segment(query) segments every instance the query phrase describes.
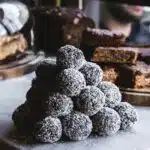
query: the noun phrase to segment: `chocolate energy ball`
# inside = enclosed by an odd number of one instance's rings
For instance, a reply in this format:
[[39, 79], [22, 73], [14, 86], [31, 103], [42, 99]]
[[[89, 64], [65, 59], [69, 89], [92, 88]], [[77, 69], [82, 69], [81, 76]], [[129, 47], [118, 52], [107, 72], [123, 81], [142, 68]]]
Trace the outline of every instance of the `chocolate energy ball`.
[[87, 62], [87, 64], [86, 62], [80, 70], [79, 70], [84, 76], [86, 80], [86, 84], [88, 85], [92, 85], [97, 86], [99, 84], [103, 77], [103, 72], [101, 68], [96, 64], [91, 62]]
[[126, 102], [122, 102], [114, 108], [118, 113], [120, 115], [121, 121], [121, 128], [119, 129], [126, 130], [132, 127], [138, 120], [138, 116], [136, 110], [133, 106]]
[[30, 113], [30, 111], [26, 103], [25, 103], [23, 104], [22, 104], [16, 108], [17, 109], [13, 112], [12, 117], [12, 119], [17, 129], [22, 133], [27, 133], [27, 134], [31, 132], [33, 125], [32, 119]]
[[89, 117], [82, 113], [78, 112], [72, 112], [72, 113], [68, 115], [62, 120], [63, 132], [70, 140], [83, 140], [87, 138], [90, 134], [92, 130], [92, 122]]
[[82, 51], [79, 49], [75, 47], [70, 45], [67, 45], [62, 47], [58, 50], [57, 55], [57, 65], [62, 68], [65, 69], [69, 68], [80, 69], [83, 65], [85, 62], [85, 58]]
[[34, 116], [34, 120], [38, 120], [43, 117], [44, 113], [43, 108], [43, 101], [46, 101], [47, 100], [49, 95], [49, 91], [47, 91], [47, 89], [42, 88], [44, 87], [31, 87], [28, 91], [26, 95], [26, 102], [28, 106], [31, 111], [33, 116]]
[[50, 58], [47, 58], [45, 59], [38, 64], [36, 69], [35, 71], [37, 78], [42, 80], [44, 82], [52, 86], [55, 85], [55, 81], [56, 75], [59, 71], [59, 67], [56, 65], [56, 61], [55, 61]]
[[105, 97], [105, 107], [108, 107], [113, 108], [118, 105], [121, 101], [122, 100], [122, 96], [120, 91], [118, 87], [114, 84], [110, 82], [104, 81], [102, 82], [100, 82], [97, 87], [104, 93]]
[[49, 96], [48, 100], [45, 101], [43, 106], [45, 110], [45, 113], [48, 115], [56, 117], [60, 117], [70, 114], [73, 109], [73, 103], [70, 97], [67, 97], [66, 95], [58, 93], [53, 93]]
[[47, 117], [40, 121], [35, 124], [33, 134], [34, 137], [37, 141], [45, 143], [53, 143], [57, 141], [61, 138], [62, 134], [62, 126], [60, 120], [58, 118], [54, 118], [49, 116], [50, 117]]
[[46, 78], [44, 79], [37, 77], [36, 77], [34, 78], [33, 79], [31, 84], [32, 88], [37, 88], [43, 90], [43, 88], [46, 93], [46, 91], [49, 92], [55, 92], [56, 90], [56, 81], [55, 83], [56, 77], [52, 79], [52, 78], [48, 80]]
[[83, 75], [78, 71], [74, 69], [70, 68], [71, 69], [65, 69], [59, 73], [57, 77], [56, 78], [57, 86], [61, 93], [62, 93], [68, 96], [72, 96], [70, 97], [78, 95], [81, 91], [86, 85], [86, 83]]
[[121, 121], [120, 118], [119, 114], [114, 110], [110, 108], [106, 107], [105, 107], [101, 109], [100, 110], [96, 115], [92, 116], [91, 121], [92, 119], [93, 127], [93, 132], [100, 136], [111, 135], [115, 134], [120, 128]]
[[87, 87], [83, 89], [79, 95], [80, 96], [77, 96], [75, 101], [77, 109], [81, 112], [84, 113], [89, 116], [93, 116], [94, 115], [104, 106], [105, 102], [105, 97], [103, 93], [99, 90], [100, 89], [94, 86], [87, 86]]
[[41, 105], [41, 102], [44, 100], [48, 99], [49, 93], [46, 89], [43, 90], [41, 86], [41, 88], [39, 87], [32, 87], [27, 91], [26, 98], [27, 100], [26, 101], [30, 109], [31, 108], [32, 110], [33, 106], [34, 108], [36, 103], [36, 107], [38, 104]]

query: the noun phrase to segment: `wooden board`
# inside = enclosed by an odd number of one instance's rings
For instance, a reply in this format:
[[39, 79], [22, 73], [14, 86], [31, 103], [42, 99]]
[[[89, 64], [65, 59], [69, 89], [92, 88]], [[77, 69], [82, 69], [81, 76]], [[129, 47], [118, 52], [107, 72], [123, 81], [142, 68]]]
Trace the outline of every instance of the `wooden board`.
[[150, 90], [148, 89], [143, 90], [127, 89], [120, 89], [123, 97], [123, 101], [126, 101], [132, 104], [142, 106], [150, 106]]
[[0, 80], [4, 80], [10, 78], [22, 76], [35, 70], [35, 68], [38, 62], [45, 58], [44, 53], [40, 52], [35, 55], [33, 52], [28, 52], [26, 56], [19, 60], [16, 60], [10, 63], [6, 64], [0, 65]]
[[150, 88], [144, 88], [140, 89], [126, 88], [120, 87], [119, 86], [120, 90], [129, 92], [142, 93], [150, 93]]

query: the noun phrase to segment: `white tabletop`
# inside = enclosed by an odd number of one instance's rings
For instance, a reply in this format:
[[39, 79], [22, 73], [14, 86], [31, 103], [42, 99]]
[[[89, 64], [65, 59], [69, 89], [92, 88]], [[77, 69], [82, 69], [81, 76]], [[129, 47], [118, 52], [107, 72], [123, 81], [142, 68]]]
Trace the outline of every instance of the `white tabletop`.
[[[63, 141], [53, 144], [41, 144], [43, 145], [38, 144], [26, 145], [21, 143], [15, 139], [12, 140], [12, 138], [8, 137], [8, 133], [11, 132], [12, 128], [14, 127], [11, 119], [11, 115], [15, 108], [19, 105], [25, 101], [25, 95], [27, 91], [30, 87], [32, 78], [34, 77], [34, 73], [18, 78], [16, 78], [4, 81], [0, 81], [0, 139], [6, 140], [5, 141], [10, 145], [15, 145], [23, 149], [49, 150], [150, 150], [150, 107], [136, 107], [139, 114], [140, 121], [139, 119], [139, 121], [135, 126], [132, 131], [125, 132], [120, 132], [117, 134], [113, 136], [109, 137], [91, 137], [84, 141], [77, 142]], [[2, 145], [7, 146], [2, 144], [1, 140], [0, 141], [0, 150]]]

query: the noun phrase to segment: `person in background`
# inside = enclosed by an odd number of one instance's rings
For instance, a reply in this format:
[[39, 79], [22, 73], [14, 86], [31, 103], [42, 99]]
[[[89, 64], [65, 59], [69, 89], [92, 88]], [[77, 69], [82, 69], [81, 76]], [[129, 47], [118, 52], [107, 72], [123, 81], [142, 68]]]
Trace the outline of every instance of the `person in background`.
[[139, 6], [124, 4], [113, 3], [103, 2], [101, 5], [101, 11], [102, 9], [100, 20], [100, 28], [107, 29], [114, 31], [120, 32], [124, 34], [127, 38], [126, 37], [126, 42], [132, 44], [132, 43], [137, 44], [149, 44], [150, 42], [150, 34], [148, 30], [140, 21], [144, 13], [144, 7], [140, 6]]

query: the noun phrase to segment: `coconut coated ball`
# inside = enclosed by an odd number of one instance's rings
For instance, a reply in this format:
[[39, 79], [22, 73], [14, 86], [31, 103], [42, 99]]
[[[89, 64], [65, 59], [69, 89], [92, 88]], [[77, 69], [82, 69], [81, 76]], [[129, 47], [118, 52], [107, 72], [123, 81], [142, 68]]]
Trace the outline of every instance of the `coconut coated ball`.
[[138, 116], [135, 108], [130, 104], [126, 102], [121, 102], [119, 105], [114, 108], [118, 113], [120, 115], [121, 121], [121, 128], [119, 129], [126, 130], [130, 128], [134, 126], [133, 125], [138, 121]]
[[47, 117], [36, 123], [34, 128], [33, 135], [36, 140], [40, 142], [47, 143], [52, 143], [56, 142], [61, 138], [62, 134], [62, 126], [60, 120], [58, 118], [54, 118], [49, 116], [50, 117]]
[[82, 51], [79, 49], [75, 47], [70, 45], [67, 45], [62, 47], [58, 50], [57, 55], [57, 65], [62, 68], [64, 69], [71, 68], [77, 69], [77, 70], [81, 68], [85, 62], [85, 58]]
[[71, 97], [74, 96], [78, 95], [81, 91], [86, 85], [86, 83], [83, 75], [78, 71], [74, 69], [70, 68], [69, 69], [65, 69], [59, 73], [57, 77], [56, 78], [57, 86], [60, 92], [66, 95]]
[[49, 96], [48, 100], [45, 101], [43, 105], [44, 109], [46, 114], [51, 116], [58, 117], [64, 116], [70, 114], [73, 109], [73, 103], [70, 97], [67, 97], [66, 95], [58, 93], [51, 93]]
[[86, 114], [86, 115], [91, 116], [95, 115], [104, 105], [105, 103], [105, 97], [103, 93], [99, 90], [100, 89], [94, 86], [88, 86], [84, 88], [79, 95], [75, 99], [76, 106], [78, 110], [79, 111]]
[[104, 93], [105, 97], [105, 107], [108, 107], [113, 108], [118, 105], [121, 101], [122, 100], [122, 96], [120, 91], [118, 87], [114, 84], [110, 82], [104, 81], [103, 81], [99, 83], [97, 87]]
[[103, 72], [101, 68], [95, 63], [90, 62], [86, 62], [83, 66], [79, 71], [84, 75], [86, 82], [87, 85], [91, 85], [96, 86], [100, 83], [103, 77]]
[[105, 107], [101, 109], [100, 110], [96, 115], [95, 115], [90, 119], [92, 119], [93, 127], [93, 132], [100, 136], [111, 135], [115, 134], [120, 128], [121, 121], [120, 118], [119, 114], [114, 110], [110, 108], [106, 107]]
[[72, 112], [72, 113], [68, 115], [62, 120], [63, 132], [70, 140], [85, 140], [90, 134], [92, 130], [92, 123], [89, 117], [82, 113], [78, 112]]

